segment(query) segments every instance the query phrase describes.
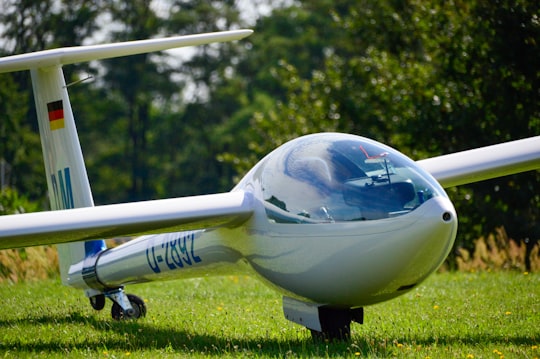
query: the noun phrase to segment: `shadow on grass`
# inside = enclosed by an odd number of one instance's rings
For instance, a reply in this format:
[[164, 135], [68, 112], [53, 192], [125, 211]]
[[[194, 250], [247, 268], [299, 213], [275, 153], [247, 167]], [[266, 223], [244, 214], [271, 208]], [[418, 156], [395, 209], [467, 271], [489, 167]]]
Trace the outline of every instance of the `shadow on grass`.
[[[170, 327], [164, 328], [142, 321], [117, 322], [79, 313], [70, 313], [64, 316], [44, 315], [26, 319], [0, 320], [0, 331], [4, 332], [18, 326], [35, 326], [37, 330], [49, 330], [54, 332], [41, 338], [23, 339], [17, 338], [6, 342], [6, 336], [0, 338], [0, 352], [42, 353], [61, 354], [72, 351], [89, 352], [118, 351], [125, 352], [148, 351], [176, 354], [196, 354], [210, 356], [218, 356], [244, 354], [279, 356], [288, 355], [338, 357], [345, 355], [366, 355], [385, 356], [396, 352], [396, 343], [409, 343], [426, 348], [432, 346], [468, 346], [500, 344], [527, 345], [531, 344], [531, 338], [523, 336], [494, 335], [487, 333], [469, 336], [454, 336], [431, 338], [391, 338], [376, 337], [362, 338], [360, 334], [354, 335], [350, 342], [314, 342], [307, 333], [299, 334], [297, 338], [277, 337], [266, 337], [254, 338], [250, 335], [245, 338], [203, 334], [175, 327], [175, 323], [170, 323]], [[80, 326], [90, 326], [87, 334]], [[70, 326], [75, 326], [76, 330], [70, 332]], [[56, 326], [67, 326], [59, 330]]]

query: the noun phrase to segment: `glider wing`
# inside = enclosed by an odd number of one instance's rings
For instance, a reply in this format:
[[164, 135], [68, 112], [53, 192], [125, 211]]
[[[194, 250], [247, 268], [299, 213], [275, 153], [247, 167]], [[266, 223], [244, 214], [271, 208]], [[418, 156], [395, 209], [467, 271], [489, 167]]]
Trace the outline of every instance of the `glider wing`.
[[172, 232], [197, 229], [208, 229], [226, 226], [235, 226], [244, 221], [252, 214], [252, 194], [241, 191], [235, 191], [227, 193], [148, 201], [109, 205], [53, 211], [11, 215], [0, 217], [0, 249], [73, 242], [77, 241], [154, 233]]
[[417, 161], [419, 165], [429, 172], [446, 188], [527, 171], [532, 170], [540, 169], [540, 136], [525, 139], [503, 143], [485, 147], [454, 153], [423, 160]]

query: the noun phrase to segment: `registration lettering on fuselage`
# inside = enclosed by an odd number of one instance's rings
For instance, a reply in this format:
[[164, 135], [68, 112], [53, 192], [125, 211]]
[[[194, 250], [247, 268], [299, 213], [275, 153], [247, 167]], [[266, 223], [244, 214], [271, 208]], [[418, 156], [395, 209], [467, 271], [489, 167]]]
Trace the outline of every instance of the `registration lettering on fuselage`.
[[[183, 232], [181, 233], [174, 233], [157, 236], [153, 239], [149, 241], [149, 245], [146, 250], [146, 255], [149, 267], [156, 273], [160, 273], [163, 269], [168, 270], [173, 270], [187, 266], [191, 266], [202, 261], [200, 257], [195, 254], [194, 244], [197, 232]], [[156, 243], [160, 238], [162, 243]]]

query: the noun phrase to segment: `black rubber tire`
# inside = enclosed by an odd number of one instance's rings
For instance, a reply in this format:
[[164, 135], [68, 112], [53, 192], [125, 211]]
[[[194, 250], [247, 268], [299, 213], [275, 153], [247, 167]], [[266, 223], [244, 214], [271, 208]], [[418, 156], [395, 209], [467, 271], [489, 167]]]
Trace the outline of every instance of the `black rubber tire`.
[[99, 311], [103, 309], [104, 309], [105, 305], [106, 299], [104, 294], [98, 294], [100, 295], [93, 296], [89, 298], [90, 303], [93, 309]]
[[113, 319], [118, 320], [128, 320], [141, 318], [146, 315], [146, 306], [143, 300], [136, 296], [131, 294], [127, 294], [128, 299], [134, 309], [126, 314], [123, 309], [115, 301], [111, 309], [111, 315]]
[[350, 339], [351, 331], [350, 326], [352, 318], [351, 311], [350, 309], [346, 309], [323, 307], [319, 307], [319, 318], [321, 325], [321, 331], [311, 329], [312, 338], [316, 341], [346, 341]]
[[350, 325], [345, 325], [340, 328], [335, 328], [331, 330], [318, 331], [311, 329], [312, 339], [317, 342], [322, 341], [327, 341], [331, 342], [338, 341], [346, 341], [350, 340], [351, 331], [350, 330]]

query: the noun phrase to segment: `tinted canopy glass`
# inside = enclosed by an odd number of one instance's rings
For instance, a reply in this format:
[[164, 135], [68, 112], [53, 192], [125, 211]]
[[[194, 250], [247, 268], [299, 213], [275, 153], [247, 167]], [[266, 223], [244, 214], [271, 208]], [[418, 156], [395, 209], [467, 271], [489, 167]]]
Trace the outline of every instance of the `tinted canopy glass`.
[[432, 197], [446, 194], [435, 180], [404, 155], [380, 143], [356, 136], [340, 134], [321, 134], [302, 137], [286, 144], [269, 155], [263, 165], [261, 177], [262, 192], [269, 221], [277, 223], [320, 223], [367, 220], [374, 220], [402, 215], [410, 212]]

